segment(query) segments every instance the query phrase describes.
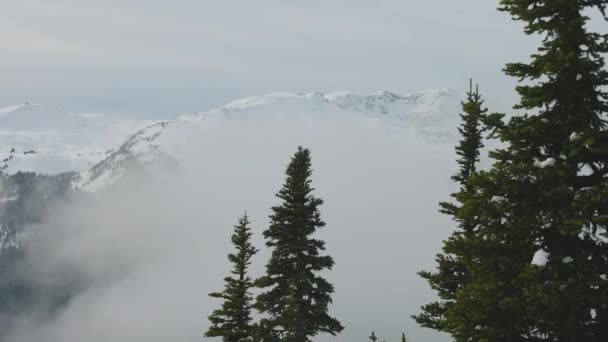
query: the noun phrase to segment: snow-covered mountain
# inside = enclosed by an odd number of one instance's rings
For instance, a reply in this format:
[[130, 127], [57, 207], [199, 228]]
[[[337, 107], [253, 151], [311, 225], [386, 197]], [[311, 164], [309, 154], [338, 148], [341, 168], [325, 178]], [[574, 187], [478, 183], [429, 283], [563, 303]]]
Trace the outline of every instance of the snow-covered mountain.
[[0, 167], [4, 173], [11, 174], [20, 171], [34, 171], [42, 173], [55, 173], [85, 170], [103, 159], [130, 134], [149, 122], [142, 120], [119, 119], [99, 114], [86, 113], [72, 114], [52, 105], [25, 103], [17, 105], [0, 108]]
[[[145, 127], [130, 137], [119, 147], [109, 153], [97, 164], [82, 173], [76, 181], [76, 186], [92, 191], [96, 191], [119, 180], [130, 164], [147, 165], [153, 168], [163, 165], [179, 165], [188, 162], [189, 155], [196, 154], [197, 146], [208, 142], [200, 139], [211, 130], [230, 130], [230, 127], [246, 124], [256, 131], [256, 125], [262, 126], [280, 122], [289, 123], [300, 122], [304, 130], [313, 128], [309, 125], [311, 121], [357, 122], [370, 127], [379, 128], [405, 135], [427, 143], [451, 143], [455, 140], [460, 98], [456, 93], [448, 89], [439, 89], [404, 95], [383, 91], [364, 96], [344, 91], [326, 94], [320, 93], [299, 94], [289, 93], [276, 93], [240, 99], [209, 111], [181, 116], [172, 121], [158, 122]], [[279, 123], [275, 128], [279, 131], [283, 129]]]

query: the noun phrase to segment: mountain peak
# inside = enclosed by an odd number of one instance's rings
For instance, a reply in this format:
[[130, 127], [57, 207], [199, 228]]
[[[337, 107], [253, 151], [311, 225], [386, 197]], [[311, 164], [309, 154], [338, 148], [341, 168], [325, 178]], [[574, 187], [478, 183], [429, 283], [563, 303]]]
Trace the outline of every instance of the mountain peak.
[[[281, 103], [296, 102], [327, 103], [332, 104], [344, 110], [355, 110], [361, 112], [379, 112], [385, 114], [393, 112], [390, 107], [398, 107], [420, 105], [426, 105], [427, 107], [432, 104], [440, 105], [446, 102], [452, 102], [456, 95], [453, 90], [446, 88], [440, 88], [403, 95], [387, 90], [382, 90], [366, 95], [361, 95], [350, 91], [344, 90], [327, 93], [319, 92], [302, 93], [282, 92], [269, 93], [264, 95], [247, 97], [232, 101], [223, 106], [211, 110], [211, 112], [223, 112], [242, 111], [257, 107], [267, 106], [271, 104]], [[398, 112], [402, 112], [402, 108], [394, 108]]]
[[368, 99], [372, 99], [389, 103], [390, 103], [406, 98], [403, 96], [387, 90], [381, 90], [376, 92], [375, 92], [367, 96]]
[[215, 137], [233, 134], [244, 127], [256, 127], [252, 131], [267, 129], [265, 137], [259, 137], [259, 141], [270, 139], [286, 130], [293, 130], [293, 135], [302, 134], [306, 138], [305, 131], [326, 130], [325, 125], [334, 125], [378, 132], [398, 132], [398, 136], [409, 137], [433, 144], [453, 141], [458, 111], [458, 98], [449, 89], [438, 89], [406, 95], [401, 95], [385, 90], [368, 95], [359, 95], [349, 91], [340, 91], [329, 93], [314, 92], [306, 93], [277, 92], [234, 100], [221, 107], [191, 115], [180, 116], [176, 120], [150, 125], [132, 136], [103, 160], [87, 172], [82, 173], [76, 185], [95, 192], [120, 179], [127, 169], [126, 165], [135, 162], [147, 169], [160, 163], [170, 165], [192, 162], [190, 155], [196, 155], [195, 149], [207, 144]]

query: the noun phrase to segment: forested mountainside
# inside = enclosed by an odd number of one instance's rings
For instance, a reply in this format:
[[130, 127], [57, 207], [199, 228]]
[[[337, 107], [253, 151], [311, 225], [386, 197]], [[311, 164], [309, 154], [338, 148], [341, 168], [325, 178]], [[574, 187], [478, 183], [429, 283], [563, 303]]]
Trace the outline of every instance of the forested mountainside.
[[[6, 326], [14, 318], [35, 308], [37, 312], [43, 312], [48, 310], [49, 314], [69, 299], [70, 295], [77, 287], [72, 279], [46, 274], [36, 267], [35, 254], [26, 253], [39, 229], [44, 229], [44, 226], [37, 226], [47, 215], [51, 214], [55, 204], [59, 200], [66, 200], [80, 192], [71, 188], [71, 183], [75, 173], [68, 173], [53, 175], [38, 174], [31, 172], [18, 172], [12, 175], [0, 175], [0, 330], [4, 331]], [[79, 194], [81, 200], [85, 198], [84, 194]], [[4, 335], [0, 334], [0, 342]]]

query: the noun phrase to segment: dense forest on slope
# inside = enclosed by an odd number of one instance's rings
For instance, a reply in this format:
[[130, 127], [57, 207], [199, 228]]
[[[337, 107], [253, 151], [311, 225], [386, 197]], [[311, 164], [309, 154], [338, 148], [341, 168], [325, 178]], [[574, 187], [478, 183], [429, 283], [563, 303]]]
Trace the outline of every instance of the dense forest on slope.
[[[37, 312], [46, 312], [50, 314], [58, 307], [67, 301], [76, 287], [68, 281], [56, 282], [57, 278], [50, 275], [47, 280], [53, 280], [48, 282], [40, 278], [41, 274], [35, 265], [36, 261], [27, 253], [30, 243], [37, 234], [37, 229], [43, 229], [43, 226], [37, 226], [53, 210], [53, 206], [60, 200], [66, 200], [71, 196], [82, 193], [72, 189], [71, 184], [74, 174], [70, 173], [54, 175], [44, 175], [31, 172], [19, 172], [12, 175], [0, 175], [0, 331], [5, 331], [7, 326], [13, 318], [35, 308]], [[4, 334], [0, 333], [0, 342]]]

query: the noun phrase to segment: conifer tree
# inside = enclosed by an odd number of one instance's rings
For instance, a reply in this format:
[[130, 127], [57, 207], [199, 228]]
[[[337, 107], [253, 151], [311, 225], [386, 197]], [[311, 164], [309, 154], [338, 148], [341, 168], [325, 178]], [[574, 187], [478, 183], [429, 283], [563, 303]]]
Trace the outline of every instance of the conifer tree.
[[340, 332], [343, 328], [339, 321], [328, 314], [328, 307], [332, 300], [331, 296], [335, 287], [317, 273], [332, 268], [334, 261], [330, 256], [319, 254], [326, 249], [324, 241], [313, 238], [312, 235], [326, 224], [321, 220], [319, 207], [324, 202], [312, 194], [313, 190], [310, 178], [312, 172], [311, 165], [310, 150], [300, 147], [292, 158], [286, 172], [287, 178], [282, 189], [278, 192], [277, 197], [281, 200], [281, 204], [272, 208], [271, 223], [263, 235], [267, 240], [266, 245], [272, 249], [272, 255], [266, 266], [266, 275], [259, 280], [259, 286], [268, 290], [258, 296], [257, 307], [266, 317], [261, 322], [262, 332], [264, 341], [275, 340], [291, 342], [308, 342], [310, 337], [322, 332], [334, 335]]
[[371, 335], [368, 337], [372, 342], [376, 342], [378, 339], [376, 335], [375, 336], [375, 332], [372, 331]]
[[516, 88], [522, 99], [516, 108], [528, 111], [525, 115], [513, 117], [505, 123], [501, 115], [492, 115], [485, 120], [505, 146], [490, 153], [494, 161], [491, 168], [471, 177], [470, 184], [476, 191], [462, 203], [457, 217], [474, 223], [472, 235], [458, 244], [470, 255], [465, 261], [467, 280], [445, 312], [445, 322], [456, 341], [608, 341], [608, 270], [606, 230], [608, 223], [608, 138], [606, 119], [608, 110], [607, 77], [603, 56], [608, 50], [608, 36], [587, 31], [588, 14], [595, 8], [606, 14], [606, 0], [501, 0], [501, 10], [526, 23], [526, 33], [540, 35], [544, 38], [541, 46], [528, 64], [516, 63], [506, 65], [506, 73], [527, 82]]
[[[469, 90], [467, 93], [467, 101], [462, 103], [462, 107], [463, 111], [460, 115], [462, 121], [461, 126], [457, 129], [462, 138], [455, 149], [456, 153], [459, 158], [457, 162], [460, 167], [458, 173], [451, 178], [460, 185], [460, 192], [469, 194], [472, 190], [468, 181], [471, 176], [476, 173], [476, 165], [479, 161], [480, 151], [484, 146], [482, 132], [483, 134], [482, 122], [487, 111], [483, 106], [484, 102], [479, 92], [479, 88], [477, 85], [474, 91], [472, 80], [470, 80]], [[443, 207], [453, 215], [452, 206], [444, 201]], [[457, 199], [458, 194], [451, 195]]]
[[222, 337], [224, 342], [236, 342], [243, 341], [255, 335], [254, 326], [251, 322], [251, 311], [253, 307], [253, 299], [250, 291], [254, 286], [252, 278], [247, 274], [247, 270], [251, 262], [252, 257], [257, 253], [257, 249], [251, 244], [250, 240], [252, 236], [251, 228], [249, 226], [250, 222], [246, 213], [245, 213], [234, 227], [234, 232], [231, 237], [231, 241], [235, 248], [235, 252], [228, 255], [228, 259], [233, 264], [232, 274], [224, 279], [225, 283], [223, 292], [219, 293], [211, 293], [210, 296], [214, 298], [218, 298], [223, 300], [221, 308], [214, 311], [209, 317], [211, 325], [205, 335], [207, 337]]
[[530, 326], [524, 328], [535, 332], [532, 337], [541, 337], [549, 341], [608, 341], [608, 282], [605, 278], [608, 273], [608, 242], [606, 235], [608, 223], [608, 126], [606, 121], [608, 113], [608, 72], [605, 67], [604, 57], [608, 50], [608, 35], [588, 31], [589, 14], [598, 9], [606, 20], [607, 1], [601, 0], [552, 1], [502, 0], [501, 10], [508, 12], [515, 19], [525, 22], [527, 34], [540, 34], [544, 39], [538, 51], [529, 63], [511, 63], [505, 69], [508, 75], [532, 82], [516, 88], [522, 99], [517, 107], [533, 113], [512, 120], [499, 130], [499, 137], [509, 143], [508, 147], [495, 153], [494, 158], [502, 165], [501, 174], [518, 180], [508, 185], [508, 201], [534, 208], [533, 225], [526, 225], [528, 237], [535, 243], [528, 256], [538, 251], [549, 255], [547, 264], [528, 265], [521, 276]]
[[470, 253], [463, 246], [463, 241], [471, 238], [474, 223], [470, 220], [459, 217], [458, 213], [461, 209], [462, 203], [474, 193], [473, 187], [469, 184], [469, 180], [476, 172], [476, 165], [479, 161], [480, 151], [483, 146], [483, 134], [482, 122], [487, 111], [484, 107], [482, 97], [479, 93], [478, 86], [474, 91], [471, 80], [466, 102], [462, 102], [461, 125], [458, 130], [462, 138], [455, 149], [458, 157], [459, 172], [451, 178], [460, 185], [459, 191], [451, 195], [457, 203], [445, 202], [440, 203], [442, 213], [452, 216], [458, 223], [458, 228], [444, 244], [443, 253], [438, 254], [436, 258], [437, 266], [436, 272], [419, 272], [420, 276], [427, 280], [432, 288], [437, 291], [441, 300], [422, 306], [422, 313], [413, 318], [422, 326], [442, 331], [449, 332], [449, 327], [446, 322], [446, 311], [450, 304], [456, 299], [457, 291], [464, 286], [467, 280], [466, 259]]
[[407, 337], [406, 339], [405, 333], [402, 333], [401, 340], [401, 342], [407, 342]]

